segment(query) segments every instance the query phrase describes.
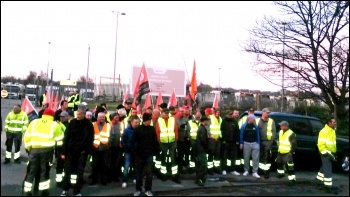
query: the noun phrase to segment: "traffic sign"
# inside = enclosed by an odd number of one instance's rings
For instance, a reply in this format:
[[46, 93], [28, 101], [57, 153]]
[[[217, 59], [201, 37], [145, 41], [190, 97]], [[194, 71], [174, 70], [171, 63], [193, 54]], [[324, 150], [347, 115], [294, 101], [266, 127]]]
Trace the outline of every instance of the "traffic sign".
[[6, 98], [8, 95], [8, 94], [7, 90], [1, 90], [1, 96], [2, 98]]

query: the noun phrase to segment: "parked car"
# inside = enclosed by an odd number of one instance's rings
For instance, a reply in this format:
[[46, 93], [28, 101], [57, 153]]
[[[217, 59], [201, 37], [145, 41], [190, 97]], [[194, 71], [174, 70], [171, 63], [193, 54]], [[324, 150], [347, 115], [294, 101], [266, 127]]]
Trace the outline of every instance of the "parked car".
[[[269, 113], [269, 117], [275, 121], [277, 136], [281, 127], [277, 124], [284, 120], [288, 122], [291, 130], [296, 134], [297, 142], [296, 154], [294, 158], [295, 168], [306, 167], [319, 170], [321, 163], [320, 154], [317, 147], [318, 135], [320, 131], [325, 125], [321, 120], [315, 117], [284, 113], [274, 112]], [[336, 141], [337, 145], [337, 154], [336, 152], [337, 161], [333, 164], [335, 164], [335, 168], [344, 172], [349, 172], [349, 140], [341, 137], [337, 137]], [[274, 162], [277, 154], [277, 144], [275, 141], [272, 148], [272, 156]], [[255, 111], [254, 114], [257, 118], [261, 116], [261, 111]], [[240, 118], [247, 116], [247, 111], [241, 114]], [[272, 166], [276, 166], [275, 161]]]

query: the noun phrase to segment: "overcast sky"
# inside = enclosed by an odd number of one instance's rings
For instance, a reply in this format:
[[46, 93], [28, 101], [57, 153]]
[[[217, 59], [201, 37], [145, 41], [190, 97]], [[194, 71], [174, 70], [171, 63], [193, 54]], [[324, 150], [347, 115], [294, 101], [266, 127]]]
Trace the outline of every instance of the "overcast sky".
[[[113, 77], [117, 17], [111, 10], [127, 13], [118, 17], [116, 75], [121, 74], [122, 83], [128, 83], [131, 78], [132, 67], [136, 66], [157, 67], [185, 70], [190, 79], [192, 73], [193, 61], [196, 60], [197, 70], [197, 80], [215, 87], [219, 85], [219, 75], [221, 87], [243, 88], [276, 91], [281, 87], [273, 85], [256, 74], [251, 69], [251, 56], [241, 50], [240, 43], [249, 38], [248, 29], [254, 26], [256, 21], [261, 19], [265, 15], [276, 13], [276, 9], [271, 2], [122, 2], [116, 1], [104, 2], [100, 1], [96, 2], [7, 2], [1, 1], [1, 76], [13, 75], [19, 77], [26, 77], [30, 71], [46, 72], [49, 60], [49, 70], [54, 69], [54, 80], [66, 80], [70, 75], [72, 80], [76, 80], [81, 76], [87, 74], [88, 56], [88, 43], [91, 48], [90, 54], [89, 77], [99, 82], [100, 76]], [[106, 79], [102, 82], [113, 82]], [[49, 55], [49, 42], [51, 42]]]

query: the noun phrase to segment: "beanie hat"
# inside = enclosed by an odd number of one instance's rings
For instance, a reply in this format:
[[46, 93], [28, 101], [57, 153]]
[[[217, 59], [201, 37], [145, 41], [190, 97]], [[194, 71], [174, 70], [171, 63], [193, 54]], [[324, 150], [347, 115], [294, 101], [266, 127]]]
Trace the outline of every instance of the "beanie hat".
[[54, 111], [48, 108], [44, 110], [46, 111], [43, 112], [43, 115], [55, 116], [53, 115], [55, 114]]
[[152, 120], [152, 115], [148, 113], [144, 113], [142, 117], [144, 123], [146, 121]]
[[205, 111], [205, 113], [207, 113], [211, 114], [212, 112], [211, 108], [206, 108]]

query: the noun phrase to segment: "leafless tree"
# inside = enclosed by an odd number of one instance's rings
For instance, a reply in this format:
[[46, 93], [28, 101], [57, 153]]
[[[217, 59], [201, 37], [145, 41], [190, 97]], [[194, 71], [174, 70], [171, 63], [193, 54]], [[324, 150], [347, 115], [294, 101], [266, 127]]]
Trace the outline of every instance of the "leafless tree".
[[[280, 10], [281, 17], [269, 17], [265, 16], [261, 21], [257, 22], [256, 26], [250, 30], [251, 38], [243, 46], [244, 50], [256, 56], [253, 69], [259, 73], [271, 82], [276, 84], [275, 78], [281, 79], [280, 75], [282, 68], [285, 69], [285, 80], [286, 88], [294, 87], [300, 90], [311, 94], [327, 104], [337, 118], [339, 127], [345, 121], [344, 117], [348, 117], [349, 112], [347, 107], [348, 103], [349, 85], [349, 1], [275, 1], [274, 3]], [[322, 93], [317, 93], [316, 89]]]

